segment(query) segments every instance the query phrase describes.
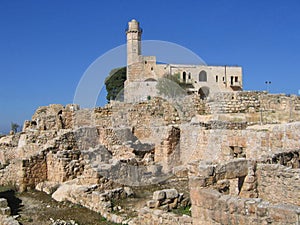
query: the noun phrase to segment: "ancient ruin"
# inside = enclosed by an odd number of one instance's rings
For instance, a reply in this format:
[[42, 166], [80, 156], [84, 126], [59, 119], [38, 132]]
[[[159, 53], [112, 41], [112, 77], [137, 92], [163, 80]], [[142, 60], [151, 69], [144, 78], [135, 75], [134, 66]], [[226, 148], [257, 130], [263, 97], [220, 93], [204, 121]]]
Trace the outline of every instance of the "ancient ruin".
[[[31, 121], [25, 121], [22, 132], [5, 136], [0, 139], [0, 184], [12, 186], [21, 191], [36, 189], [47, 193], [58, 201], [67, 201], [78, 204], [100, 213], [109, 221], [125, 224], [195, 224], [300, 224], [300, 96], [251, 91], [238, 91], [228, 85], [231, 90], [211, 91], [215, 88], [206, 84], [210, 89], [209, 98], [202, 98], [198, 90], [179, 99], [165, 98], [154, 95], [144, 101], [112, 101], [103, 107], [81, 110], [79, 105], [71, 104], [65, 106], [57, 104], [39, 107], [34, 114]], [[141, 82], [131, 76], [137, 57], [139, 65], [147, 59], [141, 55], [137, 44], [136, 54], [129, 51], [130, 59], [133, 64], [129, 66], [127, 86], [130, 82]], [[140, 31], [136, 21], [130, 21], [128, 33], [140, 40]], [[0, 199], [0, 203], [3, 216], [7, 221], [9, 210], [4, 200]], [[241, 83], [241, 73], [231, 72], [227, 67], [229, 76], [236, 75]], [[147, 66], [155, 68], [155, 60], [147, 60]], [[142, 70], [143, 82], [149, 78], [146, 71]], [[178, 68], [182, 76], [189, 73]], [[208, 73], [207, 80], [216, 78]], [[137, 94], [131, 98], [137, 99]]]

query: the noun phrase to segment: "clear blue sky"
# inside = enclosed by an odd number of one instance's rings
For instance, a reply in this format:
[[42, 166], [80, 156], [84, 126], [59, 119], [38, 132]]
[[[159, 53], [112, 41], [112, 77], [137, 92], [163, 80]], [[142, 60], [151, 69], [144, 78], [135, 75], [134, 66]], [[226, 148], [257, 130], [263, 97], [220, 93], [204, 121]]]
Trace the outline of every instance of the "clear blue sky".
[[112, 0], [108, 1], [92, 0], [84, 1], [72, 0], [0, 0], [0, 25], [1, 29], [0, 46], [0, 132], [8, 132], [11, 120], [22, 125], [25, 119], [30, 119], [35, 110], [40, 106], [56, 103], [65, 104], [72, 103], [76, 87], [81, 77], [90, 64], [101, 55], [113, 48], [125, 43], [125, 30], [128, 21], [134, 18], [139, 20], [144, 31], [143, 40], [161, 40], [173, 42], [189, 48], [203, 58], [207, 64], [218, 65], [239, 65], [243, 67], [244, 81], [244, 89], [249, 90], [262, 90], [266, 89], [265, 81], [272, 81], [271, 92], [297, 94], [300, 87], [299, 65], [300, 57], [300, 0], [279, 1], [275, 0], [255, 1], [226, 0], [196, 1], [169, 1], [165, 0], [155, 1]]

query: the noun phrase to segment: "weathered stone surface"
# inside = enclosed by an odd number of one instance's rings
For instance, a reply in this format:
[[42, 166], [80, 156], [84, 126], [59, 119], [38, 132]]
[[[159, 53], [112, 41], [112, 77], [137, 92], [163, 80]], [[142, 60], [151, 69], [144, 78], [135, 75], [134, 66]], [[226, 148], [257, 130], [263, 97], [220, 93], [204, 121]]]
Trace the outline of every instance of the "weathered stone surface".
[[166, 197], [166, 192], [162, 190], [160, 191], [155, 191], [153, 194], [153, 199], [156, 200], [164, 200]]
[[178, 191], [175, 189], [164, 189], [163, 192], [164, 190], [167, 199], [174, 199], [178, 197]]
[[267, 164], [258, 164], [256, 173], [257, 175], [257, 186], [258, 192], [260, 197], [271, 202], [275, 203], [279, 203], [283, 202], [293, 204], [300, 206], [300, 169], [294, 169], [285, 167], [281, 165]]
[[73, 192], [77, 192], [75, 191], [80, 189], [78, 188], [81, 188], [81, 186], [74, 184], [63, 184], [52, 194], [52, 198], [59, 202], [65, 201], [69, 200], [70, 197]]
[[59, 188], [60, 184], [56, 182], [44, 181], [46, 182], [42, 182], [36, 185], [35, 189], [39, 191], [42, 191], [50, 195], [51, 195]]

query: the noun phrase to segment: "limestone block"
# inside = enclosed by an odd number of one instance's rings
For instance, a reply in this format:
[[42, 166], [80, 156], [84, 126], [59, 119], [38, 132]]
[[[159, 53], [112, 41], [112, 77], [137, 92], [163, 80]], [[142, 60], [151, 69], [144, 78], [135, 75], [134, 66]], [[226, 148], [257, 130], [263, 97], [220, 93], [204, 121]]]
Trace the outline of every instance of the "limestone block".
[[162, 190], [166, 193], [166, 198], [169, 199], [174, 199], [178, 197], [178, 191], [175, 189], [164, 189], [166, 190]]
[[269, 204], [268, 202], [263, 202], [259, 204], [258, 203], [256, 213], [259, 217], [263, 217], [267, 215], [268, 214], [268, 210]]
[[273, 220], [275, 222], [283, 222], [287, 224], [289, 224], [296, 223], [298, 220], [298, 215], [300, 208], [298, 207], [297, 206], [280, 204], [281, 205], [277, 205], [269, 207], [269, 215]]
[[233, 160], [225, 164], [219, 165], [216, 168], [216, 175], [218, 180], [221, 179], [225, 179], [223, 178], [230, 179], [245, 176], [248, 174], [248, 161], [244, 159], [236, 159], [238, 160]]
[[72, 192], [73, 192], [80, 187], [80, 186], [73, 184], [63, 184], [52, 194], [52, 198], [59, 202], [61, 202], [69, 199]]
[[214, 169], [215, 169], [213, 165], [204, 165], [200, 164], [199, 167], [199, 176], [208, 177], [208, 176], [212, 176], [214, 173]]
[[166, 198], [166, 194], [165, 191], [160, 191], [162, 190], [158, 191], [155, 191], [153, 194], [153, 200], [164, 200]]
[[45, 192], [46, 193], [50, 195], [54, 193], [58, 188], [60, 186], [57, 182], [53, 182], [47, 181], [46, 182], [42, 182], [36, 185], [36, 190]]

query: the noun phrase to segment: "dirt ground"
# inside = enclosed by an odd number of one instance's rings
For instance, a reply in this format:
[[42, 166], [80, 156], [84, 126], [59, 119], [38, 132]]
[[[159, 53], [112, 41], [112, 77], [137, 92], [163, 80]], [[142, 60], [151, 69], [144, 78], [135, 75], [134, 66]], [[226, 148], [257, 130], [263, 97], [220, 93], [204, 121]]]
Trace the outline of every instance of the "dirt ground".
[[51, 225], [51, 218], [54, 220], [61, 219], [67, 221], [72, 220], [76, 222], [80, 225], [110, 225], [115, 224], [106, 221], [100, 214], [93, 212], [83, 207], [69, 203], [60, 203], [55, 201], [48, 195], [42, 192], [32, 191], [21, 193], [16, 193], [11, 190], [7, 190], [0, 192], [0, 197], [6, 198], [12, 210], [12, 214], [18, 216], [17, 220], [23, 225]]
[[[63, 202], [65, 203], [56, 202], [51, 196], [39, 191], [29, 191], [21, 193], [17, 193], [8, 187], [0, 187], [0, 198], [5, 197], [8, 201], [9, 206], [12, 210], [12, 214], [17, 216], [17, 218], [21, 225], [52, 225], [51, 219], [55, 221], [59, 219], [66, 221], [72, 220], [81, 225], [111, 225], [116, 224], [107, 221], [99, 214], [81, 206], [70, 203]], [[114, 206], [120, 206], [129, 217], [133, 217], [137, 216], [137, 210], [145, 206], [147, 201], [151, 199], [154, 191], [169, 188], [175, 188], [188, 195], [188, 184], [187, 180], [178, 181], [170, 179], [168, 182], [161, 184], [132, 188], [135, 194], [135, 198], [130, 198], [123, 200], [114, 202]]]

